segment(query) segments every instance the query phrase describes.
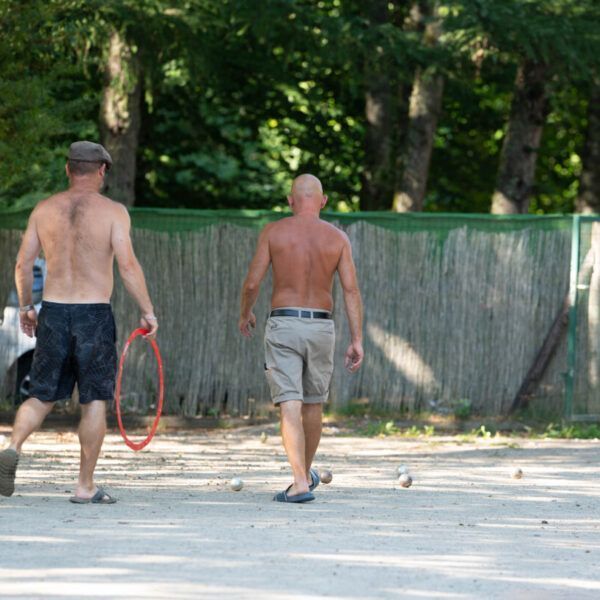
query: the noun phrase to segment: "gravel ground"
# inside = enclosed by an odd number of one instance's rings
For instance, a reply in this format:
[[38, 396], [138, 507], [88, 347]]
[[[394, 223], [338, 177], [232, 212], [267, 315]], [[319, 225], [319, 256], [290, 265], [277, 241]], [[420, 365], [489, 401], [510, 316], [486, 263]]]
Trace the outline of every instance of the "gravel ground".
[[[76, 474], [79, 450], [75, 433], [43, 432], [31, 437], [20, 460], [15, 496], [0, 499], [0, 598], [133, 598], [178, 600], [192, 598], [292, 599], [327, 598], [600, 598], [600, 442], [495, 438], [464, 443], [453, 437], [373, 438], [325, 434], [316, 465], [333, 469], [333, 483], [319, 486], [315, 502], [299, 506], [272, 503], [273, 494], [289, 485], [289, 476], [279, 438], [273, 430], [265, 443], [260, 440], [261, 427], [222, 431], [160, 434], [144, 452], [132, 453], [115, 433], [108, 435], [97, 472], [99, 482], [120, 500], [113, 506], [72, 505], [68, 501]], [[410, 489], [399, 488], [395, 469], [404, 462], [410, 469], [415, 481]], [[244, 489], [236, 494], [227, 486], [234, 475], [244, 479]], [[510, 477], [515, 466], [524, 470], [522, 480]]]

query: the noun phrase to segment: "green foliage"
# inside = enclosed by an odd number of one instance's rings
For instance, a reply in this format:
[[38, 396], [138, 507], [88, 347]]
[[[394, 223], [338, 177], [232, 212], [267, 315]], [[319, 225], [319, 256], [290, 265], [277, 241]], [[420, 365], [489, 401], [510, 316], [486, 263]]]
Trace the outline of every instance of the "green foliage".
[[413, 425], [404, 429], [400, 427], [392, 420], [386, 421], [370, 421], [358, 428], [358, 434], [373, 437], [377, 436], [384, 437], [391, 436], [414, 437], [430, 437], [435, 435], [435, 427], [431, 425], [425, 425], [421, 426]]
[[29, 206], [39, 199], [41, 192], [59, 187], [64, 182], [65, 142], [75, 136], [85, 134], [94, 135], [96, 130], [95, 119], [97, 94], [91, 90], [83, 78], [75, 56], [58, 28], [53, 27], [53, 10], [47, 3], [36, 0], [16, 3], [3, 0], [0, 4], [0, 13], [4, 16], [0, 22], [0, 155], [0, 203]]
[[551, 423], [546, 427], [543, 433], [543, 437], [552, 438], [579, 439], [600, 439], [600, 424], [590, 424], [568, 423], [563, 423], [557, 424]]
[[409, 3], [389, 2], [386, 24], [372, 23], [368, 4], [357, 0], [189, 0], [183, 4], [161, 0], [0, 0], [0, 204], [30, 204], [44, 194], [64, 187], [63, 160], [69, 143], [77, 138], [97, 139], [106, 43], [111, 30], [119, 29], [140, 56], [144, 74], [143, 120], [138, 157], [137, 204], [155, 206], [266, 208], [284, 205], [291, 179], [301, 171], [313, 171], [323, 179], [333, 209], [357, 209], [364, 155], [366, 65], [384, 68], [397, 101], [392, 109], [398, 131], [394, 133], [394, 155], [400, 151], [407, 98], [416, 67], [434, 65], [446, 78], [443, 111], [438, 124], [425, 209], [432, 211], [488, 212], [513, 90], [516, 65], [525, 56], [552, 64], [551, 109], [539, 154], [537, 183], [532, 212], [571, 211], [576, 193], [589, 87], [600, 50], [599, 3], [589, 0], [455, 0], [440, 3], [443, 36], [436, 47], [427, 46], [419, 29], [405, 26]]
[[460, 399], [456, 405], [453, 412], [455, 417], [460, 420], [465, 420], [471, 417], [472, 413], [472, 402], [466, 399]]

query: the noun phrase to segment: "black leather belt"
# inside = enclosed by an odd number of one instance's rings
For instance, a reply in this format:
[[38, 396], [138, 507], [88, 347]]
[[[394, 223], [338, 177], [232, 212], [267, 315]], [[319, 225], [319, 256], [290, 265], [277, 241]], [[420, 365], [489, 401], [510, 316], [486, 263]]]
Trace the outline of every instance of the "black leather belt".
[[325, 311], [310, 311], [306, 310], [284, 309], [275, 309], [270, 312], [270, 317], [299, 317], [303, 318], [326, 319], [331, 319], [332, 317], [330, 313]]

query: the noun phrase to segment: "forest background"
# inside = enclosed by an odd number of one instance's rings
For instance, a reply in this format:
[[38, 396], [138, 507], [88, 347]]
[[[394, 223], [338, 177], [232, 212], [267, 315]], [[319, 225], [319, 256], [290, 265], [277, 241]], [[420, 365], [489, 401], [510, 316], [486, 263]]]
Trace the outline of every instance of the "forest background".
[[308, 170], [322, 179], [332, 209], [511, 213], [600, 212], [600, 3], [595, 0], [459, 0], [452, 1], [266, 0], [188, 0], [174, 3], [161, 0], [0, 0], [0, 207], [29, 207], [42, 197], [65, 187], [64, 163], [69, 144], [78, 138], [102, 141], [116, 162], [108, 177], [106, 194], [129, 205], [199, 208], [284, 208], [292, 177]]

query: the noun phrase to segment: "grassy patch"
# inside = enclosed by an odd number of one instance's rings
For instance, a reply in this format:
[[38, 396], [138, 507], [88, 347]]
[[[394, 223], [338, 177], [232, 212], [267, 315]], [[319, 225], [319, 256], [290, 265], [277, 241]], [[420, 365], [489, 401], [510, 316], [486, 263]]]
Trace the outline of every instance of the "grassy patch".
[[430, 437], [436, 434], [434, 425], [425, 425], [421, 426], [413, 425], [403, 428], [399, 426], [392, 420], [375, 420], [358, 425], [354, 434], [363, 435], [369, 437], [384, 437], [391, 436], [414, 437]]
[[566, 423], [560, 423], [562, 424], [549, 423], [541, 435], [542, 437], [560, 439], [600, 439], [600, 424], [588, 424]]

